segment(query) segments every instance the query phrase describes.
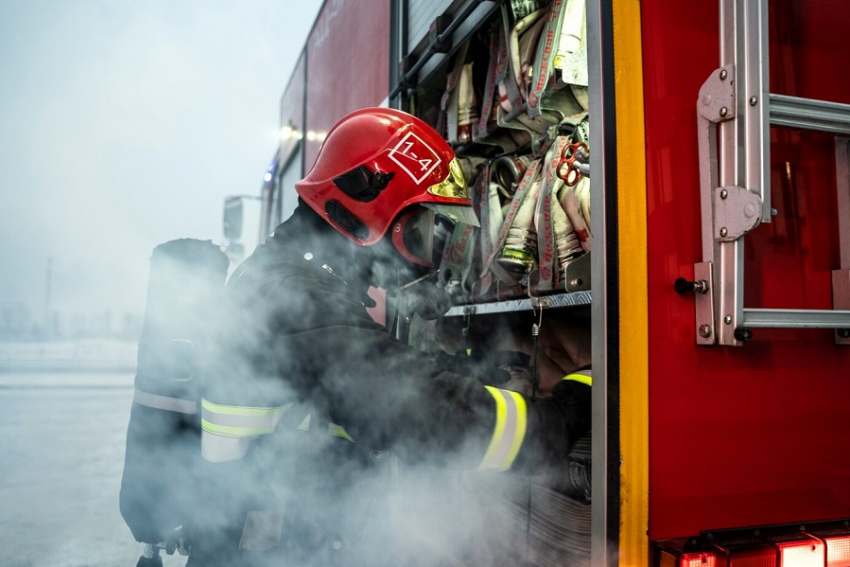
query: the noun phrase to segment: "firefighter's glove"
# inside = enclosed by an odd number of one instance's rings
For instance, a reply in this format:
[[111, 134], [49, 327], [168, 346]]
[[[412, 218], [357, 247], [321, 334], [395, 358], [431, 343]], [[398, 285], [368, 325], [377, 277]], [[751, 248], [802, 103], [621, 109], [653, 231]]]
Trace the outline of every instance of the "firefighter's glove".
[[575, 381], [563, 381], [554, 388], [551, 397], [540, 399], [527, 399], [528, 425], [525, 441], [513, 468], [532, 475], [550, 467], [567, 467], [568, 457], [578, 439], [584, 436], [591, 430], [591, 387]]
[[452, 306], [452, 299], [448, 292], [443, 288], [429, 281], [424, 281], [412, 286], [404, 291], [404, 312], [409, 315], [416, 314], [424, 320], [434, 320], [445, 314]]
[[449, 354], [440, 352], [433, 355], [440, 368], [460, 375], [474, 378], [483, 384], [501, 387], [512, 378], [511, 374], [505, 370], [497, 357], [492, 357], [481, 359], [470, 356], [465, 353]]

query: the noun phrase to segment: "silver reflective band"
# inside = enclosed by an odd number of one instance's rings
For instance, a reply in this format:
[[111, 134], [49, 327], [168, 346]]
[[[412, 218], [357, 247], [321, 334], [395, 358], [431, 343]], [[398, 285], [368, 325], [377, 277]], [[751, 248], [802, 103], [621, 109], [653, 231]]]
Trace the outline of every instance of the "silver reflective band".
[[184, 414], [197, 414], [197, 401], [164, 396], [150, 393], [135, 389], [134, 394], [134, 402], [147, 407]]
[[290, 408], [292, 403], [274, 407], [257, 407], [222, 405], [213, 403], [202, 398], [202, 430], [213, 433], [233, 437], [251, 437], [271, 433], [286, 410]]
[[492, 437], [488, 448], [479, 466], [479, 470], [494, 470], [503, 471], [508, 469], [514, 462], [524, 439], [527, 425], [527, 411], [525, 399], [516, 392], [485, 386], [488, 392], [493, 396], [496, 407], [496, 420]]
[[202, 398], [202, 424], [201, 446], [204, 459], [211, 462], [227, 462], [244, 458], [252, 438], [272, 432], [282, 416], [292, 404], [273, 407], [255, 407], [220, 405]]
[[246, 454], [253, 437], [244, 437], [240, 438], [221, 435], [202, 430], [201, 435], [201, 448], [202, 456], [207, 462], [217, 463], [230, 462], [242, 459]]

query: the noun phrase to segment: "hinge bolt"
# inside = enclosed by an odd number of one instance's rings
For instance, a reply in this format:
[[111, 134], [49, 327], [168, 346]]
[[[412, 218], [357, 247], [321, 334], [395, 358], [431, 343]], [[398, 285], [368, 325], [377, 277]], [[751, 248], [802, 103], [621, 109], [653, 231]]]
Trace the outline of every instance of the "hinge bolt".
[[726, 117], [728, 113], [728, 111], [727, 107], [722, 107], [719, 112], [720, 116], [722, 117]]
[[720, 193], [721, 200], [722, 199], [726, 199], [728, 196], [728, 190], [724, 189], [722, 189]]
[[773, 208], [771, 208], [771, 216], [774, 217], [778, 215], [778, 213], [777, 209]]
[[700, 336], [704, 338], [709, 338], [711, 335], [711, 329], [710, 325], [706, 324], [700, 325], [700, 326], [698, 331]]
[[756, 105], [758, 102], [758, 97], [756, 96], [752, 96], [749, 100], [749, 104], [752, 106], [756, 106]]
[[730, 325], [732, 322], [732, 316], [730, 315], [726, 315], [724, 318], [724, 323], [728, 325]]
[[728, 231], [726, 227], [722, 227], [720, 230], [720, 236], [722, 237], [726, 237], [728, 233]]
[[837, 333], [840, 338], [845, 339], [850, 338], [850, 329], [844, 328], [840, 329], [838, 329]]
[[721, 80], [725, 80], [727, 76], [727, 72], [724, 68], [723, 70], [721, 70], [719, 75]]

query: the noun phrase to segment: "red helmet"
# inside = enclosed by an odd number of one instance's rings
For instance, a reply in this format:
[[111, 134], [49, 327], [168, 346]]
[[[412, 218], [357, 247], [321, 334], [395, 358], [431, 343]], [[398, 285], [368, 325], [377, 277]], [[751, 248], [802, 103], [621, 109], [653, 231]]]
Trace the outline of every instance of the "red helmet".
[[390, 108], [365, 108], [346, 115], [329, 131], [314, 165], [306, 177], [295, 184], [296, 191], [303, 200], [338, 231], [357, 244], [367, 246], [375, 245], [386, 233], [389, 227], [405, 208], [419, 204], [463, 222], [477, 225], [461, 167], [449, 145], [426, 123], [415, 116]]

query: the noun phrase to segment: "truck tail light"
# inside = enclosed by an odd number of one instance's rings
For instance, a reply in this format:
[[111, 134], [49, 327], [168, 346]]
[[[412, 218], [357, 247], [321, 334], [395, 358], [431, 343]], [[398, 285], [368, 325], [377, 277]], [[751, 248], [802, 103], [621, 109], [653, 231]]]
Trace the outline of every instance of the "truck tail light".
[[687, 539], [659, 541], [654, 542], [654, 567], [850, 567], [850, 520], [837, 520], [799, 525], [785, 525], [702, 532], [699, 536]]
[[827, 563], [828, 567], [850, 567], [850, 536], [841, 536], [837, 537], [826, 538], [827, 550]]
[[807, 541], [793, 542], [779, 544], [780, 554], [780, 567], [824, 567], [827, 559], [824, 547], [824, 542], [812, 540]]
[[718, 559], [714, 553], [692, 553], [683, 556], [680, 567], [720, 567]]

